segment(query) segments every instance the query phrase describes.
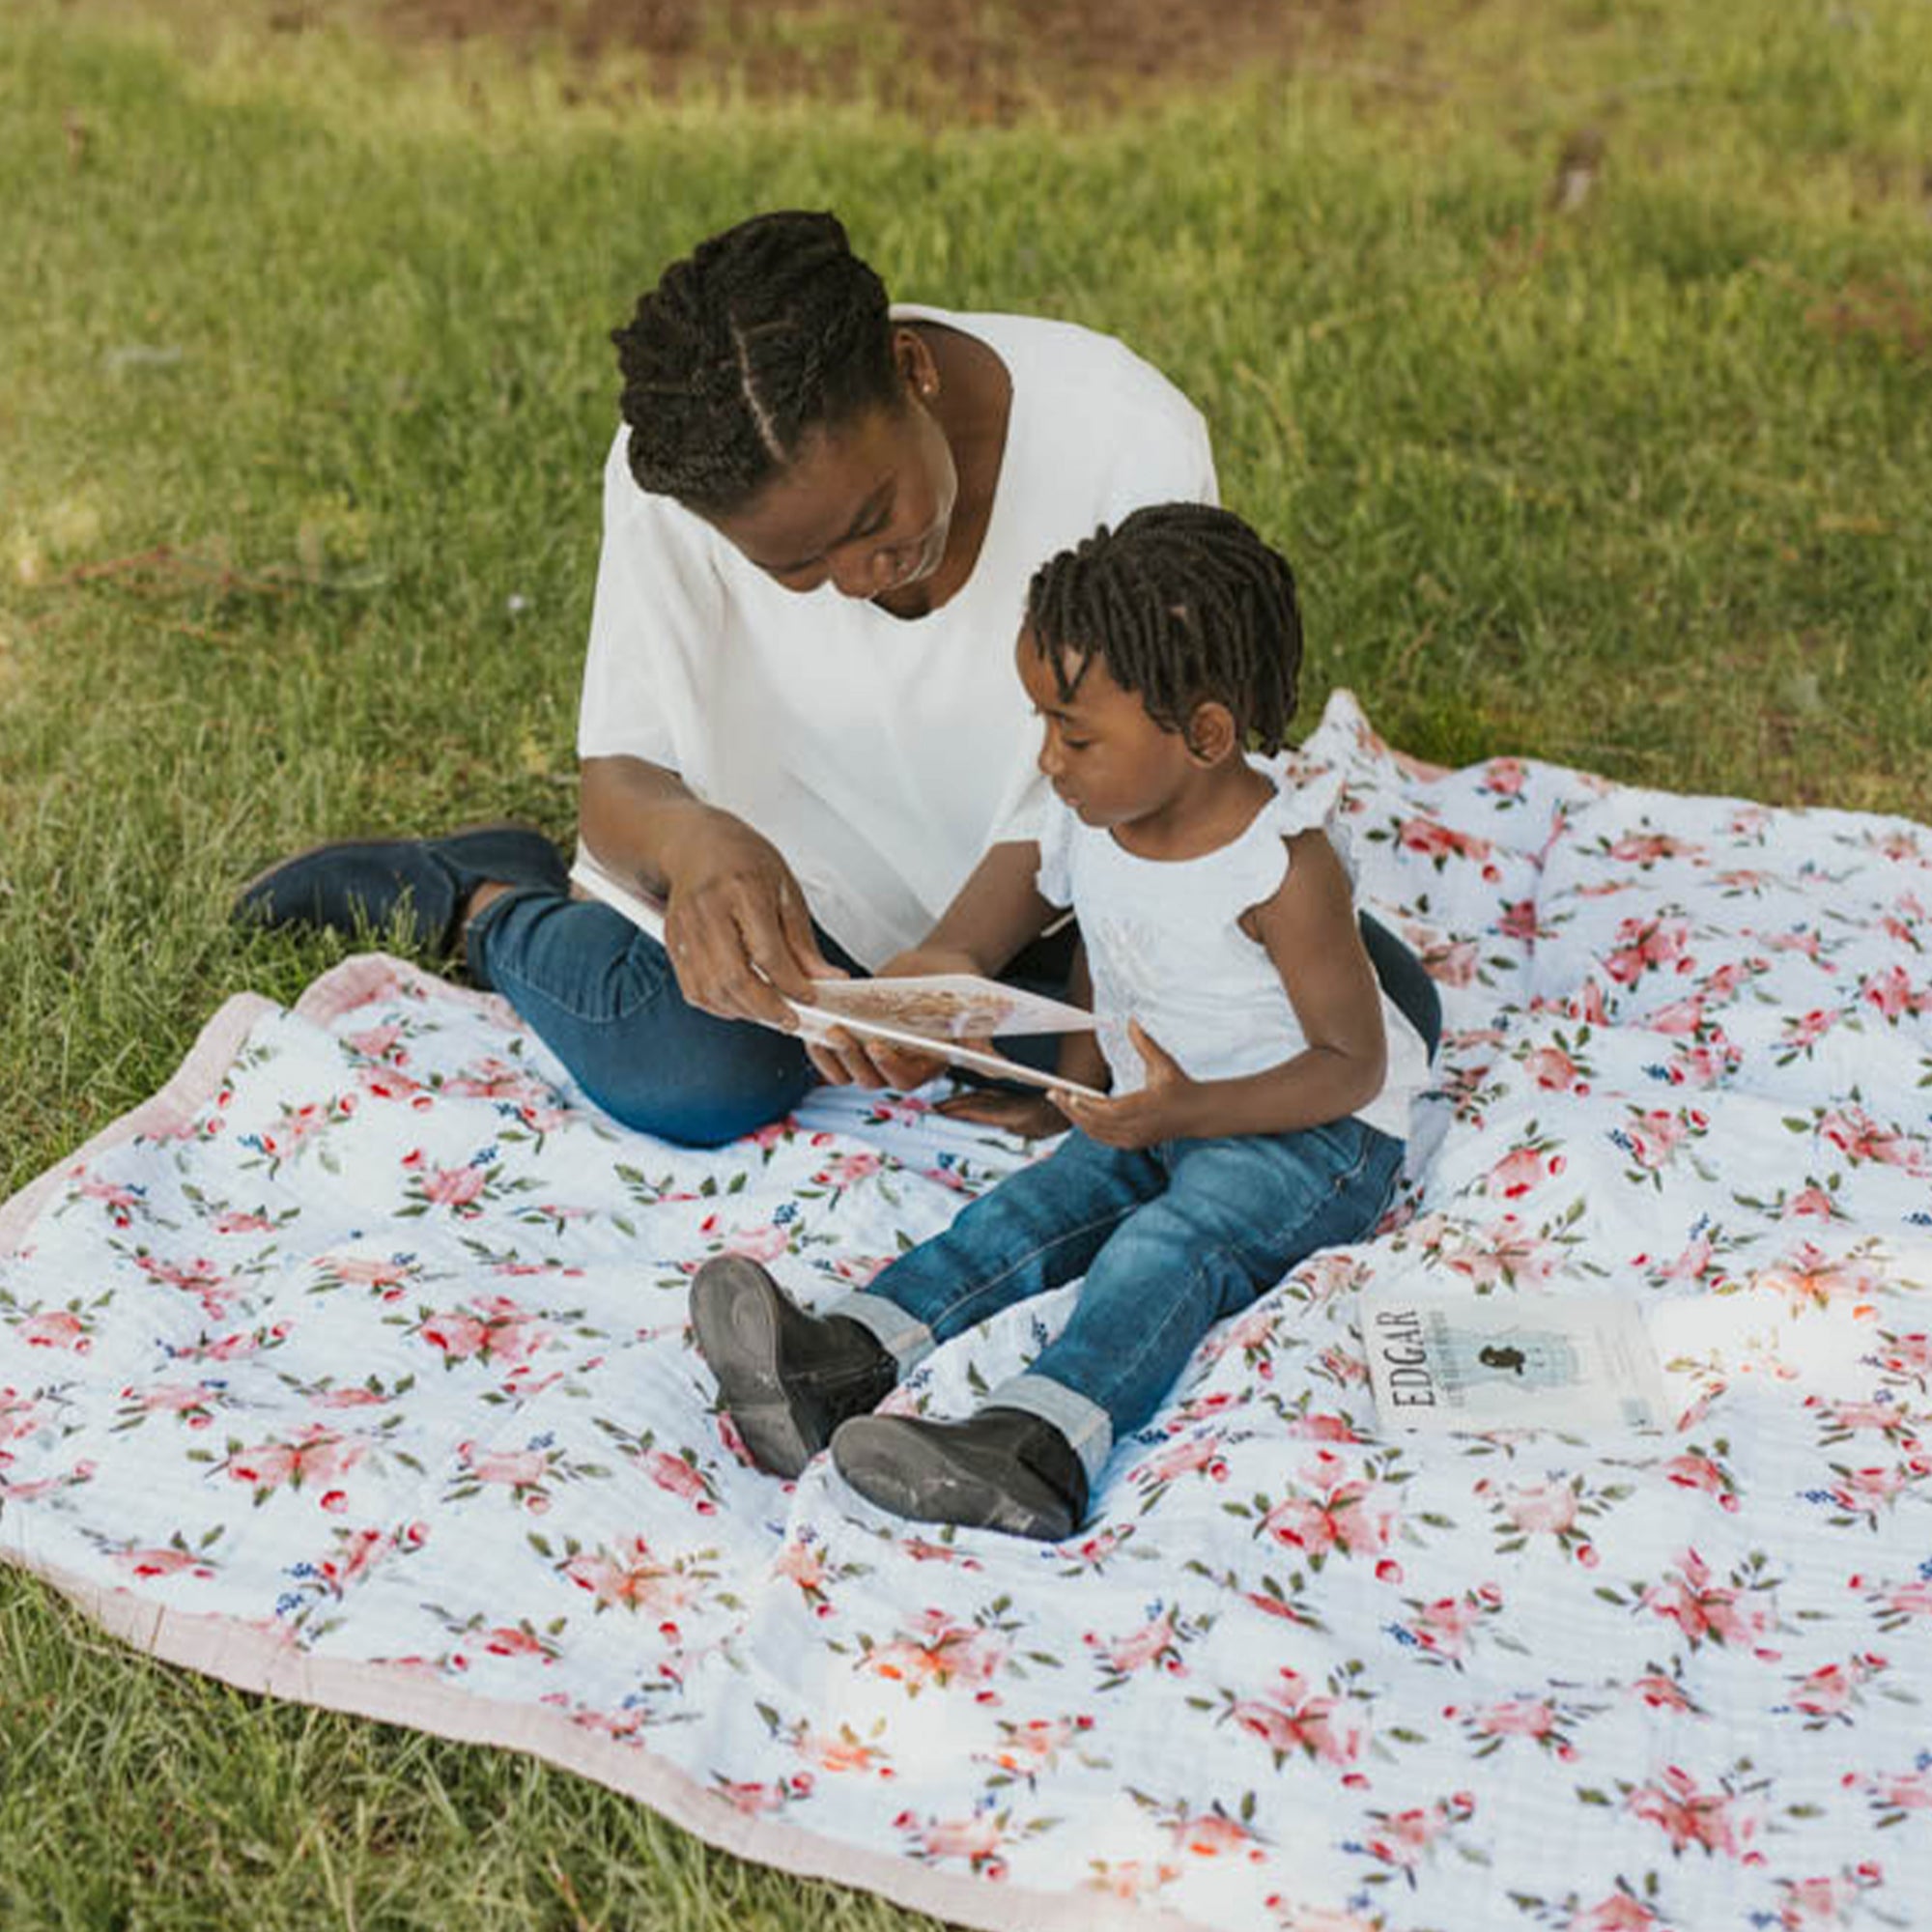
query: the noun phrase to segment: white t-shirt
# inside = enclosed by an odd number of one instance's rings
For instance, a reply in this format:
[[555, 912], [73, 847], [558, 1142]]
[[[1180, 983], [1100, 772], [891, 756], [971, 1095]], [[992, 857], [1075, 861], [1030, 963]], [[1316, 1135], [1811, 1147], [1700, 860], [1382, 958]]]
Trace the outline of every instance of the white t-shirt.
[[[1126, 851], [1106, 829], [1088, 826], [1049, 791], [1034, 824], [1039, 846], [1038, 892], [1050, 904], [1073, 907], [1089, 955], [1099, 1043], [1113, 1072], [1115, 1093], [1132, 1092], [1145, 1084], [1146, 1066], [1126, 1029], [1131, 1017], [1194, 1079], [1227, 1079], [1261, 1072], [1299, 1055], [1307, 1042], [1271, 955], [1237, 923], [1242, 914], [1278, 892], [1292, 864], [1286, 840], [1303, 831], [1328, 825], [1341, 784], [1337, 772], [1297, 787], [1275, 762], [1249, 760], [1275, 783], [1275, 795], [1235, 839], [1212, 851], [1185, 861], [1153, 861]], [[1428, 1048], [1385, 992], [1380, 998], [1388, 1051], [1383, 1087], [1354, 1117], [1398, 1139], [1407, 1139], [1411, 1102], [1429, 1082]]]
[[970, 580], [940, 609], [909, 621], [825, 585], [804, 594], [779, 586], [708, 525], [668, 497], [639, 491], [629, 471], [622, 430], [606, 464], [604, 534], [580, 716], [580, 756], [628, 754], [677, 772], [697, 795], [748, 820], [785, 854], [820, 924], [868, 967], [922, 940], [1006, 824], [1037, 804], [1038, 729], [1012, 664], [1012, 650], [1032, 572], [1048, 556], [1151, 501], [1217, 499], [1210, 447], [1203, 417], [1164, 377], [1113, 339], [1063, 322], [895, 305], [894, 320], [938, 322], [975, 337], [998, 354], [1012, 381], [1008, 440], [987, 529]]

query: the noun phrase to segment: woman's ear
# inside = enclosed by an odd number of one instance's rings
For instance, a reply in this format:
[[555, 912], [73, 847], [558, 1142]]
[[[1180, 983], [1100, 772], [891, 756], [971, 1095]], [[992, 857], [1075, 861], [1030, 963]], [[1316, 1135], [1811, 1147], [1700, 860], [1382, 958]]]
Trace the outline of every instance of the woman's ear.
[[1183, 736], [1187, 751], [1196, 763], [1212, 767], [1227, 758], [1237, 748], [1237, 735], [1234, 716], [1228, 706], [1216, 700], [1206, 700], [1196, 705], [1189, 717]]
[[901, 327], [894, 329], [893, 344], [895, 360], [910, 394], [929, 404], [937, 395], [939, 390], [939, 375], [931, 351], [923, 336], [914, 329]]

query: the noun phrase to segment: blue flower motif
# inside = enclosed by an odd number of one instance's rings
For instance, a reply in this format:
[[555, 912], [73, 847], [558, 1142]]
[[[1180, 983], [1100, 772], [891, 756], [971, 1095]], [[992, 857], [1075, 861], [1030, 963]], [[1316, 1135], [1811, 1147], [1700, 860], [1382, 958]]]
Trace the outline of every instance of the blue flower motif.
[[786, 1226], [796, 1220], [799, 1212], [796, 1201], [789, 1201], [780, 1205], [773, 1213], [772, 1220], [774, 1226]]
[[1406, 1647], [1415, 1647], [1419, 1645], [1420, 1640], [1413, 1632], [1403, 1626], [1396, 1624], [1389, 1624], [1382, 1627], [1384, 1634], [1390, 1635], [1400, 1644]]

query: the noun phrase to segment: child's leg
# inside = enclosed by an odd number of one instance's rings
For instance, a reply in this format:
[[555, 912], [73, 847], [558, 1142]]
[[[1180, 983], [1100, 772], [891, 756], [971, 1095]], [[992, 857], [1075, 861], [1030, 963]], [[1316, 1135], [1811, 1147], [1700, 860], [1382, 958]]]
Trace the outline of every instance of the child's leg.
[[1126, 1218], [1092, 1263], [1070, 1321], [1028, 1372], [990, 1393], [983, 1406], [1021, 1409], [1052, 1423], [1073, 1447], [1092, 1485], [1118, 1438], [1145, 1423], [1178, 1378], [1201, 1339], [1215, 1322], [1240, 1311], [1315, 1250], [1359, 1239], [1378, 1221], [1400, 1172], [1403, 1144], [1350, 1120], [1296, 1134], [1179, 1142], [1167, 1147], [1172, 1178], [1166, 1192]]
[[869, 1410], [909, 1366], [941, 1342], [998, 1309], [1079, 1274], [1119, 1222], [1165, 1180], [1161, 1168], [1147, 1156], [1115, 1153], [1073, 1134], [1046, 1160], [1014, 1175], [966, 1208], [949, 1230], [898, 1259], [862, 1293], [847, 1295], [817, 1314], [798, 1306], [764, 1268], [739, 1256], [708, 1261], [694, 1280], [691, 1304], [695, 1338], [753, 1460], [767, 1471], [796, 1477], [844, 1419]]
[[893, 1262], [864, 1290], [843, 1297], [825, 1312], [861, 1322], [893, 1353], [902, 1373], [939, 1345], [1006, 1308], [1081, 1275], [1124, 1220], [1167, 1184], [1163, 1165], [1151, 1153], [1109, 1149], [1074, 1130], [1048, 1157], [1009, 1177], [966, 1208], [948, 1228]]

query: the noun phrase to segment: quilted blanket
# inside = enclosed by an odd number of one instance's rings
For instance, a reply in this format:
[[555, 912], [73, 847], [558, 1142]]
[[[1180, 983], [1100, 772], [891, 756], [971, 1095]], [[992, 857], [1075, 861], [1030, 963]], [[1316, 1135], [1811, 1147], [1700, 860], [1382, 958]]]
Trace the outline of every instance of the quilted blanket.
[[[0, 1212], [0, 1557], [46, 1577], [134, 1644], [242, 1685], [537, 1753], [629, 1793], [750, 1859], [846, 1881], [970, 1925], [1647, 1932], [1932, 1924], [1932, 831], [1907, 822], [1640, 790], [1509, 757], [1443, 775], [1391, 753], [1344, 694], [1297, 756], [1310, 771], [1339, 766], [1364, 900], [1418, 946], [1443, 990], [1449, 1029], [1396, 1208], [1372, 1242], [1317, 1256], [1205, 1344], [1151, 1427], [1116, 1448], [1087, 1534], [1060, 1548], [912, 1526], [874, 1513], [820, 1461], [789, 1486], [747, 1466], [686, 1333], [688, 1278], [708, 1255], [753, 1255], [810, 1302], [836, 1295], [1035, 1151], [933, 1115], [928, 1098], [824, 1093], [793, 1119], [719, 1152], [691, 1152], [617, 1129], [501, 1006], [378, 955], [350, 960], [287, 1011], [244, 995], [216, 1016], [175, 1082]], [[1679, 1422], [1666, 1434], [1396, 1435], [1377, 1425], [1355, 1312], [1365, 1284], [1479, 1297], [1628, 1296], [1657, 1337]], [[1070, 1305], [1067, 1289], [942, 1349], [893, 1400], [950, 1415], [1033, 1355]]]

